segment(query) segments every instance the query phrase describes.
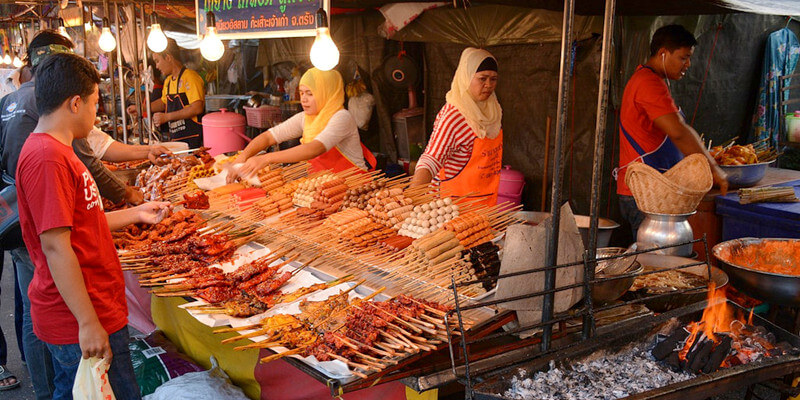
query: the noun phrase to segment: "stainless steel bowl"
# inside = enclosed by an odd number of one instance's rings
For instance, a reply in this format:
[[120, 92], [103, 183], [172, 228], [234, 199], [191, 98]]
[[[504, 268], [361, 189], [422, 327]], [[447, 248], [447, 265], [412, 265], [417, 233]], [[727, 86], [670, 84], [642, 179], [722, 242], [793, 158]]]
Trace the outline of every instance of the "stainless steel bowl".
[[800, 239], [775, 239], [741, 238], [717, 244], [712, 251], [720, 266], [729, 276], [734, 287], [749, 295], [768, 302], [784, 305], [800, 305], [800, 276], [771, 273], [748, 268], [744, 266], [737, 265], [724, 258], [726, 253], [732, 252], [747, 246], [757, 245], [766, 240], [773, 241], [784, 241], [797, 243], [800, 247]]
[[761, 180], [765, 176], [767, 168], [773, 161], [766, 162], [744, 165], [725, 166], [721, 165], [722, 170], [727, 173], [727, 179], [730, 187], [733, 188], [749, 187], [753, 186]]
[[[599, 248], [608, 246], [613, 230], [621, 225], [612, 220], [605, 218], [599, 218], [598, 224], [597, 243], [597, 247]], [[536, 226], [550, 216], [551, 213], [530, 211], [520, 211], [513, 214], [514, 217]], [[590, 216], [575, 215], [575, 220], [583, 240], [584, 246], [588, 246], [588, 241], [590, 221]]]
[[[611, 303], [624, 295], [627, 290], [631, 287], [636, 277], [634, 276], [629, 277], [605, 281], [594, 284], [592, 288], [592, 297], [593, 303], [601, 305]], [[621, 258], [601, 261], [597, 263], [595, 270], [597, 273], [595, 277], [597, 279], [612, 278], [610, 277], [635, 273], [641, 273], [642, 269], [641, 264], [636, 261], [637, 256], [629, 256]], [[628, 249], [615, 247], [598, 248], [596, 254], [597, 258], [607, 257], [617, 255], [624, 253]], [[614, 275], [606, 275], [604, 272], [610, 263], [622, 263], [621, 273]]]

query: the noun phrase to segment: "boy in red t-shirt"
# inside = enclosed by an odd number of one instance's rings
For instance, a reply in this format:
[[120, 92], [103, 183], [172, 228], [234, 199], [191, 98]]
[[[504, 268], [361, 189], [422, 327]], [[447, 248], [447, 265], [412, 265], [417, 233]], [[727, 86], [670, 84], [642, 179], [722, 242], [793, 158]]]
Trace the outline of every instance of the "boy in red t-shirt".
[[127, 312], [123, 277], [110, 232], [132, 223], [156, 223], [162, 219], [169, 203], [149, 203], [130, 209], [104, 214], [99, 192], [91, 175], [72, 150], [71, 140], [87, 137], [95, 120], [100, 77], [93, 65], [75, 54], [62, 53], [49, 56], [37, 67], [35, 95], [40, 116], [37, 127], [24, 144], [19, 159], [16, 181], [18, 192], [18, 204], [23, 238], [35, 268], [34, 276], [28, 290], [35, 334], [47, 344], [53, 356], [55, 373], [53, 399], [70, 399], [74, 380], [80, 358], [99, 357], [110, 361], [109, 380], [117, 399], [140, 399], [128, 351]]
[[626, 167], [633, 162], [643, 162], [663, 172], [672, 167], [686, 155], [702, 152], [709, 161], [715, 181], [724, 195], [728, 185], [725, 174], [706, 150], [696, 131], [686, 123], [683, 116], [671, 97], [668, 80], [681, 80], [691, 64], [690, 60], [697, 42], [693, 35], [680, 25], [669, 25], [660, 28], [655, 32], [650, 44], [650, 56], [646, 63], [639, 66], [625, 87], [620, 113], [620, 158], [617, 173], [617, 188], [622, 216], [630, 223], [635, 241], [638, 227], [645, 215], [638, 209], [625, 180]]

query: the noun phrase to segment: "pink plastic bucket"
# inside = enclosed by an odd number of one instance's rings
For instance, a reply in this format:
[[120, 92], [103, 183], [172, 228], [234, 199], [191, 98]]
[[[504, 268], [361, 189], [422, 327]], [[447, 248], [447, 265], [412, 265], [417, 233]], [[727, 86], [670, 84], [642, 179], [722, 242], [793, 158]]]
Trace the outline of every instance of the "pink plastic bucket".
[[221, 109], [217, 112], [207, 114], [202, 118], [204, 146], [209, 148], [208, 153], [213, 156], [224, 153], [241, 150], [250, 139], [245, 134], [246, 124], [246, 120], [245, 116], [233, 112], [229, 112], [225, 109]]
[[521, 200], [522, 194], [525, 184], [524, 176], [521, 172], [511, 169], [511, 166], [505, 165], [501, 171], [498, 192], [497, 205], [508, 201], [514, 205], [521, 204]]

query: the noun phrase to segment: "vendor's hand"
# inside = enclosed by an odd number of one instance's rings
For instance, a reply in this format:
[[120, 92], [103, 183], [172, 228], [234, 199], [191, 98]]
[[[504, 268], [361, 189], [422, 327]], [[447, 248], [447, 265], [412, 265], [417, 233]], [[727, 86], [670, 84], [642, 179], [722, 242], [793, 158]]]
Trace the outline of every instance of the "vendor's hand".
[[105, 359], [110, 362], [113, 354], [110, 346], [108, 334], [99, 321], [96, 318], [94, 321], [83, 325], [79, 325], [79, 344], [84, 360], [92, 357], [96, 357]]
[[147, 202], [134, 208], [137, 214], [137, 217], [140, 223], [151, 224], [156, 224], [160, 222], [169, 214], [171, 207], [171, 203], [167, 202]]
[[137, 205], [141, 204], [144, 200], [143, 193], [135, 187], [128, 186], [126, 188], [126, 192], [124, 200], [127, 204]]
[[719, 189], [722, 195], [724, 195], [727, 193], [729, 184], [728, 185], [727, 174], [717, 165], [712, 165], [712, 172], [714, 183]]
[[258, 171], [266, 167], [270, 164], [270, 153], [260, 155], [249, 158], [238, 170], [238, 175], [245, 179], [248, 179], [254, 176], [256, 176]]
[[236, 159], [232, 162], [225, 165], [225, 168], [227, 172], [226, 179], [226, 183], [234, 183], [240, 176], [239, 169], [233, 167], [234, 165], [243, 164], [249, 159], [243, 154], [239, 154]]
[[162, 155], [172, 156], [172, 152], [166, 147], [162, 145], [158, 144], [154, 144], [149, 147], [148, 159], [154, 164], [158, 165], [159, 161], [163, 161]]
[[158, 112], [153, 114], [153, 122], [155, 126], [159, 126], [167, 122], [169, 122], [169, 120], [166, 113], [160, 112]]
[[138, 114], [137, 108], [136, 105], [131, 105], [127, 107], [127, 112], [132, 115], [134, 116]]

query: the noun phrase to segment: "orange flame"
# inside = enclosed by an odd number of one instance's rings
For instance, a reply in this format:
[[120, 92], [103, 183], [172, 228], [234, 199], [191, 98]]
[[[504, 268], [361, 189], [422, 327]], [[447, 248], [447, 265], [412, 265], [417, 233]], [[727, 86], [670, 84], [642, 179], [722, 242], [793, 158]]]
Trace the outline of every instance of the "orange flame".
[[731, 332], [732, 323], [739, 319], [734, 316], [733, 310], [728, 303], [725, 294], [723, 290], [717, 290], [712, 282], [709, 287], [709, 292], [708, 305], [703, 313], [700, 324], [702, 325], [703, 333], [710, 339], [719, 344], [719, 340], [713, 333], [727, 333]]

